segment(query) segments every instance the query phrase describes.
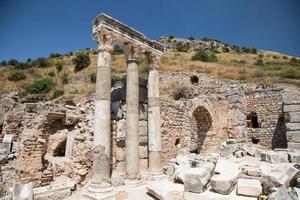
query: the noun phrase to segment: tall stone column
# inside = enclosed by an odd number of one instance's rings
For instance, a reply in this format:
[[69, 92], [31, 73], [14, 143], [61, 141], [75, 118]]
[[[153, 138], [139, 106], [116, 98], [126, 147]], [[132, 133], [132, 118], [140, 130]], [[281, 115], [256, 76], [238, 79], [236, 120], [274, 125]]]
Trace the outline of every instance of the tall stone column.
[[110, 177], [111, 159], [110, 154], [111, 156], [111, 55], [112, 45], [113, 45], [111, 36], [103, 34], [99, 34], [94, 37], [99, 44], [99, 48], [97, 66], [96, 88], [95, 107], [95, 116], [93, 154], [93, 173], [92, 177], [91, 186], [89, 189], [90, 192], [107, 192], [112, 190]]
[[127, 67], [126, 92], [126, 137], [125, 146], [126, 144], [125, 151], [125, 177], [128, 184], [136, 182], [140, 179], [139, 152], [139, 85], [138, 62], [138, 57], [136, 48], [130, 44], [125, 44], [125, 53], [127, 61], [128, 66]]
[[159, 74], [158, 70], [159, 66], [159, 57], [157, 56], [148, 55], [147, 58], [149, 66], [148, 67], [148, 124], [148, 138], [149, 160], [149, 171], [154, 175], [158, 175], [162, 174], [162, 170], [161, 149], [161, 142], [160, 119], [160, 111], [159, 88]]

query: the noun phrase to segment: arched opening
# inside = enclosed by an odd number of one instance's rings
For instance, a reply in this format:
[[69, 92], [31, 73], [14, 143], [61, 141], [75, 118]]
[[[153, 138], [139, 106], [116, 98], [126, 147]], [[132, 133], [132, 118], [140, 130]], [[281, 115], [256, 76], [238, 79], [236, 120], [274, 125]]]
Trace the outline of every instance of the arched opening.
[[60, 142], [54, 150], [53, 152], [53, 156], [56, 157], [65, 157], [66, 146], [66, 142], [68, 141], [65, 140], [61, 142]]
[[258, 117], [256, 112], [250, 112], [252, 113], [248, 114], [246, 120], [247, 118], [247, 127], [252, 128], [259, 128]]
[[207, 109], [201, 106], [200, 106], [196, 108], [193, 113], [193, 117], [195, 118], [197, 126], [197, 153], [200, 153], [202, 149], [203, 150], [205, 138], [207, 137], [207, 132], [211, 129], [212, 125], [212, 118], [210, 114]]
[[192, 84], [198, 84], [199, 83], [199, 79], [196, 75], [192, 75], [190, 78], [191, 85]]

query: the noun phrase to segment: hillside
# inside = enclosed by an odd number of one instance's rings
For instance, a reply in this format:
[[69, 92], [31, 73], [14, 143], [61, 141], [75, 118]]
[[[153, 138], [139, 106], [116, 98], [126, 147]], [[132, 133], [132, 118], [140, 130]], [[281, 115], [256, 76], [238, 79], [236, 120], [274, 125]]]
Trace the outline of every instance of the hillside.
[[[248, 48], [242, 48], [226, 44], [216, 40], [212, 40], [208, 39], [199, 41], [192, 38], [188, 39], [165, 38], [165, 37], [159, 40], [167, 46], [167, 51], [161, 59], [160, 71], [165, 71], [182, 72], [182, 71], [203, 73], [224, 78], [246, 81], [251, 81], [260, 82], [268, 84], [273, 83], [286, 83], [300, 85], [300, 60], [290, 56]], [[83, 79], [87, 80], [95, 76], [97, 55], [93, 50], [82, 51], [89, 55], [91, 61], [88, 67], [78, 72], [74, 72], [74, 66], [72, 60], [76, 54], [60, 55], [51, 55], [46, 59], [47, 65], [40, 68], [37, 64], [27, 67], [19, 67], [27, 64], [21, 64], [13, 66], [7, 64], [0, 68], [0, 82], [1, 86], [0, 93], [3, 94], [11, 91], [22, 90], [35, 81], [42, 78], [49, 77], [53, 80], [53, 87], [41, 96], [49, 98], [54, 98], [63, 94], [77, 93], [82, 94], [94, 91], [96, 85], [89, 81], [82, 81], [81, 84], [73, 84], [78, 79]], [[112, 66], [112, 70], [115, 79], [119, 79], [119, 75], [126, 72], [126, 64], [124, 55], [119, 50], [114, 52]], [[14, 81], [9, 78], [15, 71], [24, 75], [23, 80]], [[147, 70], [145, 59], [142, 58], [140, 64], [140, 72], [144, 74]], [[60, 73], [57, 69], [58, 64], [62, 66]], [[191, 59], [198, 51], [198, 57]], [[211, 55], [215, 60], [204, 60], [210, 58]], [[36, 62], [30, 60], [26, 63], [31, 63]], [[22, 94], [25, 96], [29, 94]]]

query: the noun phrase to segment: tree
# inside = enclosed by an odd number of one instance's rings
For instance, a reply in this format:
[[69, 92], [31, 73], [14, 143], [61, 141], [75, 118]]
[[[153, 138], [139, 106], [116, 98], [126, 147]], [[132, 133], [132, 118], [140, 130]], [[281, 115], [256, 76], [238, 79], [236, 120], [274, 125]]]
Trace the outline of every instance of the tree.
[[60, 73], [62, 71], [63, 67], [63, 63], [62, 62], [58, 62], [57, 61], [56, 66], [57, 73]]
[[7, 64], [9, 65], [16, 66], [18, 64], [18, 60], [14, 59], [12, 59], [8, 61]]
[[72, 60], [72, 61], [75, 66], [75, 72], [80, 71], [85, 68], [89, 66], [90, 62], [90, 58], [89, 55], [88, 55], [84, 53], [80, 52], [81, 53], [77, 53], [75, 57]]

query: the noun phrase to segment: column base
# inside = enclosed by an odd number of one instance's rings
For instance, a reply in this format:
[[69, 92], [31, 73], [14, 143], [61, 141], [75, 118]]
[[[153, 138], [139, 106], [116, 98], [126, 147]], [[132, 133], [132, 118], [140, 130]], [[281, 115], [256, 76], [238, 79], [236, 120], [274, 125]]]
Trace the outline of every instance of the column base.
[[160, 172], [149, 172], [151, 176], [151, 180], [156, 181], [161, 180], [167, 177], [162, 171], [158, 171]]
[[143, 185], [143, 181], [140, 179], [125, 179], [125, 186], [128, 187], [137, 187]]
[[91, 193], [105, 193], [113, 191], [113, 187], [111, 185], [109, 186], [104, 187], [98, 184], [93, 184], [93, 183], [88, 187], [87, 191]]
[[83, 194], [83, 195], [89, 198], [89, 199], [96, 200], [117, 200], [117, 192], [113, 191], [101, 193], [93, 193], [88, 191]]

